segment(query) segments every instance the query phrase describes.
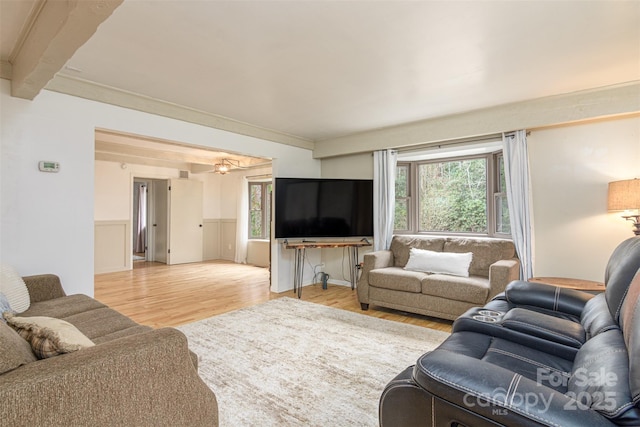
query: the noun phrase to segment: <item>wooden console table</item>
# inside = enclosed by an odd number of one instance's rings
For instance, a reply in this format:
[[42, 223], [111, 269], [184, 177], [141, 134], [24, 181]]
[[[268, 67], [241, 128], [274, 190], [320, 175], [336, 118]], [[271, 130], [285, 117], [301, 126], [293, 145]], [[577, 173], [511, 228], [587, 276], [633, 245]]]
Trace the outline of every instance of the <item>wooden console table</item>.
[[595, 293], [596, 292], [602, 292], [606, 289], [604, 283], [586, 280], [570, 278], [556, 277], [535, 277], [530, 279], [528, 281], [548, 284], [560, 287], [578, 290]]
[[321, 248], [349, 248], [350, 279], [351, 285], [351, 290], [355, 289], [357, 279], [358, 253], [360, 247], [372, 246], [366, 239], [361, 241], [344, 241], [338, 242], [326, 241], [310, 242], [312, 241], [292, 242], [285, 242], [285, 249], [295, 249], [294, 274], [294, 291], [301, 299], [302, 289], [302, 284], [304, 269], [304, 262], [306, 253], [306, 249]]

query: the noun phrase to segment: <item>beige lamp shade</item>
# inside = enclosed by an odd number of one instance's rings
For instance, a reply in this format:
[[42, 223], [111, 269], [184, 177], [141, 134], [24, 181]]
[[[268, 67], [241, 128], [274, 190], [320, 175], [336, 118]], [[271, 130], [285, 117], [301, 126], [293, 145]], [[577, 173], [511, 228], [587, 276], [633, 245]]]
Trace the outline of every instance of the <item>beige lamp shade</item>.
[[628, 180], [610, 182], [608, 186], [608, 210], [613, 211], [631, 210], [640, 209], [640, 179], [632, 179]]

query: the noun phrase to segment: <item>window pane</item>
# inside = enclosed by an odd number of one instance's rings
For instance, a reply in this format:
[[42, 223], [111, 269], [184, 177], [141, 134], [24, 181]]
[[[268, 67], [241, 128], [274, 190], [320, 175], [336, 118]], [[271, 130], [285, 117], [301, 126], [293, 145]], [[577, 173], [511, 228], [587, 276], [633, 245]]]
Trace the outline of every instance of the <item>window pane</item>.
[[487, 187], [486, 160], [483, 158], [423, 164], [418, 166], [419, 210], [419, 231], [462, 232], [487, 233], [486, 205], [487, 195]]
[[270, 239], [271, 206], [271, 194], [272, 184], [267, 182], [255, 182], [249, 184], [249, 238], [260, 239]]
[[408, 177], [408, 165], [400, 165], [396, 167], [395, 193], [396, 198], [402, 198], [407, 197]]
[[250, 184], [250, 210], [260, 210], [262, 207], [262, 186], [259, 184]]
[[507, 198], [505, 194], [496, 194], [496, 232], [498, 233], [511, 234], [510, 225], [509, 209], [508, 208]]
[[504, 170], [504, 159], [502, 155], [497, 156], [498, 166], [497, 164], [499, 176], [498, 179], [498, 185], [497, 192], [506, 192], [506, 178]]
[[408, 212], [407, 199], [396, 199], [394, 219], [394, 230], [408, 230]]
[[262, 218], [261, 211], [250, 211], [250, 237], [254, 238], [258, 238], [262, 237]]
[[509, 211], [506, 193], [506, 177], [504, 167], [504, 158], [502, 154], [498, 154], [496, 157], [497, 163], [497, 174], [498, 172], [497, 187], [495, 197], [495, 213], [496, 233], [507, 234], [511, 234], [510, 225]]
[[397, 165], [396, 168], [395, 191], [395, 197], [394, 230], [409, 230], [408, 211], [408, 203], [409, 169], [409, 165]]

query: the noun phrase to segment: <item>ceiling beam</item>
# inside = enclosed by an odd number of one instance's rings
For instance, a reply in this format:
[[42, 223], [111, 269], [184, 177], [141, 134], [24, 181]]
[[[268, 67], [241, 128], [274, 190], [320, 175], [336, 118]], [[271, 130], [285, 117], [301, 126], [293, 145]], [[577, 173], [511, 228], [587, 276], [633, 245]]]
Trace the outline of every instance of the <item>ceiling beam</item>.
[[64, 1], [40, 0], [35, 6], [9, 58], [11, 66], [11, 95], [17, 97], [32, 100], [46, 85], [74, 54], [95, 32], [100, 24], [107, 19], [124, 0], [70, 0]]
[[181, 170], [190, 170], [192, 164], [186, 162], [165, 160], [154, 158], [147, 158], [127, 155], [127, 154], [96, 152], [95, 155], [95, 160], [119, 163], [124, 164], [132, 164], [157, 167], [162, 167]]
[[189, 163], [212, 164], [221, 160], [215, 152], [211, 152], [211, 156], [199, 156], [177, 151], [148, 148], [122, 144], [100, 141], [95, 141], [95, 153], [116, 153], [132, 157], [145, 158], [153, 158], [159, 160], [170, 161], [184, 163]]

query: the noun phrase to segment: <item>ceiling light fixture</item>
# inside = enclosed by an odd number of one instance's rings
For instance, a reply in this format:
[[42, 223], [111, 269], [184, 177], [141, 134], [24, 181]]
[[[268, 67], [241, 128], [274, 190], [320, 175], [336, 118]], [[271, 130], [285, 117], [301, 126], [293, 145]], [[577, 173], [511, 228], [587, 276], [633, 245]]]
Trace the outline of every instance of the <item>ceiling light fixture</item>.
[[213, 172], [223, 175], [228, 173], [231, 169], [236, 168], [241, 168], [239, 161], [231, 159], [225, 159], [223, 158], [220, 163], [214, 164], [214, 168]]

